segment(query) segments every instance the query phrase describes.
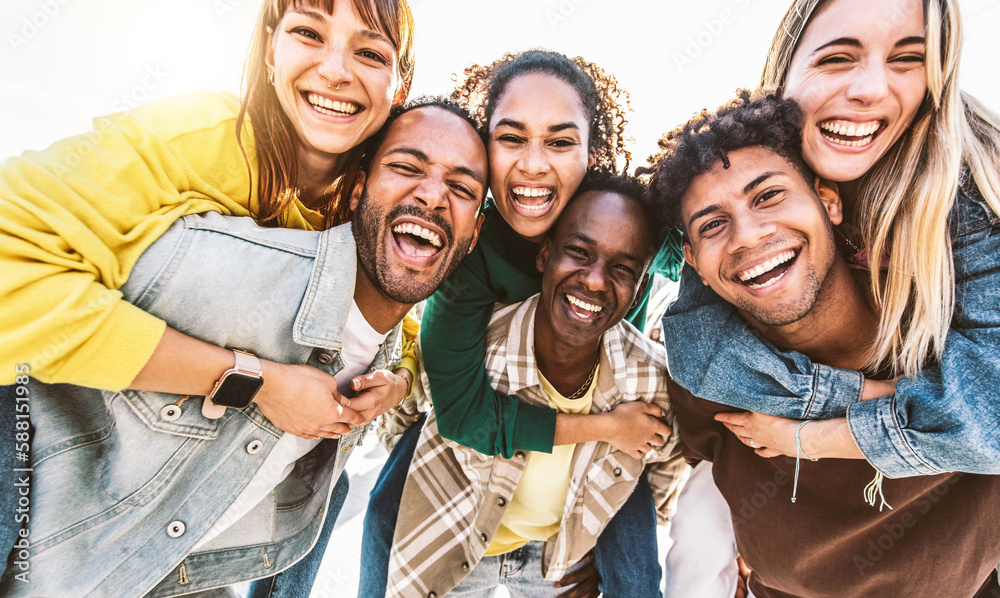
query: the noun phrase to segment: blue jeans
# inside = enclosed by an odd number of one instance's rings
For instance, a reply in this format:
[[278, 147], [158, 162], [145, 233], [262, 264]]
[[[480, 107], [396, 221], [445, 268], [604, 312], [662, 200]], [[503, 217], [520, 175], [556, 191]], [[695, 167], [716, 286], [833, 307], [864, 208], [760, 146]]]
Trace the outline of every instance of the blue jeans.
[[408, 471], [426, 416], [423, 416], [400, 437], [390, 454], [371, 492], [363, 526], [361, 558], [361, 571], [359, 581], [359, 598], [384, 598], [387, 586], [389, 556], [400, 504]]
[[[556, 588], [553, 583], [543, 579], [541, 568], [542, 554], [545, 544], [537, 541], [531, 542], [520, 548], [504, 554], [484, 557], [469, 574], [452, 590], [447, 594], [449, 598], [489, 598], [498, 586], [503, 585], [507, 588], [512, 598], [556, 598], [568, 589]], [[571, 571], [579, 567], [579, 562], [569, 570]]]
[[[594, 551], [595, 565], [602, 577], [601, 590], [606, 598], [622, 598], [630, 596], [660, 597], [661, 570], [657, 551], [656, 514], [648, 481], [642, 476], [632, 494], [599, 537]], [[359, 598], [384, 598], [387, 585], [389, 556], [401, 499], [408, 471], [424, 420], [420, 419], [398, 441], [385, 464], [371, 493], [363, 528]]]
[[315, 580], [338, 516], [343, 506], [349, 491], [349, 480], [346, 472], [344, 472], [333, 489], [325, 522], [316, 543], [308, 554], [286, 570], [271, 577], [257, 580], [251, 584], [246, 598], [308, 598]]

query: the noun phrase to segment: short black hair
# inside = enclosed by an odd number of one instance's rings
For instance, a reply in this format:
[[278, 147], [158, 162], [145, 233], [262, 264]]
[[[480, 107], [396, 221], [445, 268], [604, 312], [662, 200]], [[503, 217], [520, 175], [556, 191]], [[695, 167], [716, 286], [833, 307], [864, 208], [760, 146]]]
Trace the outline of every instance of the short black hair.
[[392, 109], [384, 125], [371, 137], [365, 143], [361, 163], [361, 169], [366, 172], [370, 171], [371, 162], [383, 143], [392, 124], [401, 116], [411, 111], [428, 107], [437, 107], [448, 111], [464, 119], [476, 133], [485, 146], [487, 142], [487, 134], [484, 128], [480, 125], [469, 111], [455, 102], [443, 96], [420, 96]]
[[684, 231], [685, 227], [680, 217], [681, 200], [696, 177], [710, 170], [715, 163], [721, 160], [725, 168], [729, 167], [728, 153], [746, 147], [765, 147], [789, 161], [808, 183], [812, 183], [816, 175], [802, 157], [802, 111], [795, 101], [783, 98], [775, 91], [756, 91], [738, 90], [738, 96], [712, 113], [704, 110], [686, 123], [663, 136], [658, 143], [660, 152], [650, 157], [652, 175], [649, 187], [650, 194], [660, 205], [664, 221]]
[[[653, 203], [648, 193], [647, 186], [637, 177], [592, 168], [588, 170], [582, 182], [568, 204], [567, 208], [580, 196], [590, 191], [613, 193], [620, 195], [632, 201], [640, 207], [652, 241], [655, 245], [659, 239], [663, 223], [660, 211]], [[549, 231], [554, 232], [559, 225], [567, 209], [565, 209]], [[650, 249], [655, 252], [655, 246]]]

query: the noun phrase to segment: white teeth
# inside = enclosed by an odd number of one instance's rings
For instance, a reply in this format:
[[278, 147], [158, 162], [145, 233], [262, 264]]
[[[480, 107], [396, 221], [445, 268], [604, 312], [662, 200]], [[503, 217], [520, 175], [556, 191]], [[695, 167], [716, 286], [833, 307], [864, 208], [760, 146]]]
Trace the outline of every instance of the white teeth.
[[512, 193], [524, 197], [540, 197], [547, 196], [552, 194], [552, 190], [545, 188], [535, 188], [520, 186], [512, 188]]
[[568, 294], [565, 295], [568, 302], [587, 311], [589, 311], [595, 314], [603, 310], [603, 307], [588, 303], [578, 299]]
[[851, 137], [860, 137], [862, 143], [854, 145], [850, 142], [837, 139], [824, 135], [825, 138], [844, 145], [850, 145], [854, 146], [859, 145], [863, 145], [871, 141], [869, 137], [875, 133], [880, 127], [881, 123], [877, 120], [866, 124], [846, 123], [826, 122], [820, 123], [819, 127], [824, 131], [837, 135]]
[[402, 223], [393, 228], [393, 233], [404, 234], [408, 234], [422, 238], [428, 241], [435, 247], [440, 248], [442, 244], [440, 236], [435, 232], [411, 223]]
[[[786, 251], [775, 256], [763, 263], [753, 268], [748, 269], [738, 274], [739, 281], [745, 282], [757, 277], [792, 259], [795, 255], [794, 251]], [[761, 288], [770, 284], [765, 283], [762, 285], [748, 285], [752, 288]]]
[[335, 101], [313, 93], [307, 94], [307, 101], [315, 108], [319, 111], [325, 113], [331, 112], [339, 114], [344, 114], [351, 115], [357, 113], [359, 109], [359, 105], [347, 102]]

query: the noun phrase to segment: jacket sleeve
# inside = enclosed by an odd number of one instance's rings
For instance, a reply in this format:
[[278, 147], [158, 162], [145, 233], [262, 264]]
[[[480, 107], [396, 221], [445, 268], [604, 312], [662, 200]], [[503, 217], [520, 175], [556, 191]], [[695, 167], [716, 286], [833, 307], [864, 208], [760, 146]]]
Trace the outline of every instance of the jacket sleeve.
[[671, 374], [694, 395], [738, 408], [794, 419], [826, 419], [847, 416], [853, 438], [868, 460], [886, 476], [894, 478], [957, 471], [985, 474], [1000, 474], [1000, 321], [995, 289], [1000, 287], [1000, 221], [984, 203], [960, 193], [957, 203], [960, 226], [953, 233], [953, 256], [956, 274], [956, 308], [940, 364], [931, 365], [911, 378], [900, 380], [895, 394], [860, 403], [861, 374], [816, 364], [797, 352], [782, 352], [750, 331], [732, 308], [697, 280], [697, 274], [686, 267], [680, 300], [669, 308], [663, 322]]
[[904, 477], [954, 471], [1000, 475], [1000, 303], [997, 292], [1000, 287], [1000, 219], [985, 204], [960, 195], [960, 226], [953, 234], [953, 256], [956, 278], [955, 309], [940, 364], [926, 368], [913, 377], [900, 380], [896, 387], [896, 394], [852, 405], [847, 414], [852, 436], [868, 460], [888, 477]]
[[427, 302], [421, 324], [421, 349], [439, 431], [443, 437], [485, 454], [511, 458], [516, 450], [551, 452], [555, 433], [555, 410], [539, 407], [522, 402], [519, 398], [499, 393], [493, 388], [485, 366], [485, 347], [487, 330], [495, 302], [500, 299], [490, 288], [486, 279], [482, 253], [477, 249], [472, 252], [458, 269]]
[[213, 210], [246, 215], [250, 194], [249, 173], [235, 142], [234, 108], [238, 108], [238, 98], [202, 92], [149, 104], [132, 112], [96, 119], [94, 131], [58, 142], [45, 151], [25, 153], [0, 165], [0, 313], [5, 315], [0, 332], [0, 385], [13, 382], [14, 364], [28, 364], [34, 377], [46, 382], [62, 382], [112, 390], [124, 388], [141, 369], [156, 348], [166, 324], [122, 300], [118, 291], [141, 253], [178, 218], [186, 214]]

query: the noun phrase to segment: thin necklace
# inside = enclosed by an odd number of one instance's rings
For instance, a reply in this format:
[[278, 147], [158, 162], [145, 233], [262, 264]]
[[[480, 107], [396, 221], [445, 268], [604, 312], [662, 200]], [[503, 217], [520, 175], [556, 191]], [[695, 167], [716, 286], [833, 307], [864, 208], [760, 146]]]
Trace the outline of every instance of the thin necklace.
[[844, 234], [838, 227], [834, 227], [834, 229], [843, 239], [847, 244], [853, 251], [855, 255], [861, 253], [861, 249]]
[[595, 375], [599, 364], [599, 358], [598, 358], [585, 382], [583, 384], [577, 391], [570, 396], [566, 397], [567, 400], [573, 400], [578, 399], [585, 394], [593, 381]]

